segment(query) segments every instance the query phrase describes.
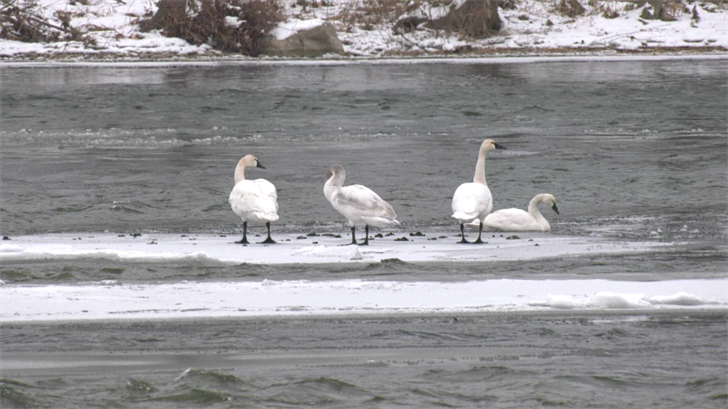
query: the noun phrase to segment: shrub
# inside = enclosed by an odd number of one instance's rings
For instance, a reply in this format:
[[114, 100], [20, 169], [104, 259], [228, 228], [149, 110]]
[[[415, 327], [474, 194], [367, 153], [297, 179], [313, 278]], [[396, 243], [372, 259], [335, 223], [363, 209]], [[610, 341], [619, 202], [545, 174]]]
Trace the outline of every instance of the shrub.
[[143, 32], [158, 28], [166, 37], [178, 37], [196, 45], [207, 44], [216, 49], [228, 52], [240, 52], [247, 55], [258, 56], [262, 42], [278, 23], [285, 19], [282, 9], [276, 0], [162, 0], [159, 4], [159, 9], [153, 17], [140, 23]]
[[41, 8], [36, 0], [17, 1], [11, 0], [2, 0], [0, 12], [0, 38], [26, 42], [83, 41], [85, 45], [94, 45], [94, 40], [70, 25], [72, 17], [71, 13], [58, 11], [54, 14], [55, 19], [59, 21], [60, 25], [49, 22], [44, 19]]

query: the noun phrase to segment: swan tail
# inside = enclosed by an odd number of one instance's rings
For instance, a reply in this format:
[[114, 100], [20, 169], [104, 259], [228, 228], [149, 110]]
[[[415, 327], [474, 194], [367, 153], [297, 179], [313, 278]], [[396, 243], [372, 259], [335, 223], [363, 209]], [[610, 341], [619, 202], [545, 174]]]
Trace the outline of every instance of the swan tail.
[[366, 224], [371, 226], [383, 228], [396, 226], [400, 226], [400, 222], [395, 219], [392, 219], [380, 217], [362, 217], [362, 221]]
[[471, 222], [476, 219], [477, 219], [478, 215], [478, 212], [468, 213], [462, 211], [458, 211], [454, 213], [453, 212], [452, 218], [456, 219], [462, 223], [467, 223]]

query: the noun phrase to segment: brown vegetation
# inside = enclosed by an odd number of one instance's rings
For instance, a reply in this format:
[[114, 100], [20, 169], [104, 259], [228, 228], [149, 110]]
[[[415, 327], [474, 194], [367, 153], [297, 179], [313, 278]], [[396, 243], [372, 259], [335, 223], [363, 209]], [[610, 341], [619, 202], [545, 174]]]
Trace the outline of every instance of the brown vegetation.
[[195, 45], [207, 44], [216, 49], [229, 52], [240, 52], [247, 55], [258, 56], [264, 38], [284, 19], [283, 9], [276, 0], [160, 0], [157, 13], [151, 18], [140, 23], [143, 32], [158, 28], [165, 36], [181, 38]]
[[94, 45], [94, 40], [70, 25], [70, 21], [73, 16], [66, 12], [56, 12], [55, 17], [60, 23], [54, 24], [45, 20], [36, 1], [19, 2], [11, 0], [1, 0], [0, 5], [0, 38], [18, 41], [29, 42], [81, 41], [86, 45]]

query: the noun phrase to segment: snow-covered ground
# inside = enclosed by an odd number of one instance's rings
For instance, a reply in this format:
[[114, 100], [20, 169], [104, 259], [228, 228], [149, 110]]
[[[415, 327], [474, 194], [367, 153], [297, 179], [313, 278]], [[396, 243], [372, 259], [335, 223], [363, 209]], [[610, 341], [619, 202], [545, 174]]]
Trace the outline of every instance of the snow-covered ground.
[[[559, 52], [565, 54], [576, 52], [645, 51], [671, 49], [725, 51], [728, 47], [728, 5], [705, 2], [695, 2], [673, 11], [677, 21], [646, 20], [641, 18], [642, 8], [629, 9], [634, 3], [614, 1], [581, 2], [587, 9], [585, 14], [573, 18], [561, 15], [555, 11], [557, 0], [515, 0], [516, 9], [499, 9], [504, 26], [496, 36], [481, 40], [467, 40], [423, 28], [411, 33], [396, 36], [392, 31], [393, 20], [380, 19], [366, 26], [351, 22], [350, 16], [360, 8], [364, 0], [327, 0], [327, 6], [302, 8], [295, 0], [281, 0], [289, 17], [275, 32], [278, 37], [325, 22], [333, 24], [348, 56], [354, 57], [419, 56], [443, 55], [464, 50], [471, 54], [486, 54]], [[159, 32], [140, 32], [138, 21], [156, 11], [156, 0], [90, 0], [73, 2], [66, 0], [37, 0], [47, 22], [57, 26], [61, 25], [57, 12], [71, 13], [70, 25], [96, 40], [94, 45], [78, 42], [34, 43], [0, 40], [0, 58], [48, 57], [61, 56], [70, 57], [127, 59], [150, 58], [223, 58], [221, 54], [206, 45], [192, 45], [180, 39], [163, 37]], [[429, 7], [424, 1], [421, 7], [411, 10], [408, 15], [434, 17], [444, 15], [445, 7]], [[700, 19], [693, 19], [693, 7]]]

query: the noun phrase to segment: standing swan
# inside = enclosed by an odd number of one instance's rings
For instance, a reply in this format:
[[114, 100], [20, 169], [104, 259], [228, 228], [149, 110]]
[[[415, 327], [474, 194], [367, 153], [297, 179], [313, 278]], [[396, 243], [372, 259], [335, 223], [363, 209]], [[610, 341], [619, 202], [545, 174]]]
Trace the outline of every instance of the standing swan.
[[343, 186], [346, 176], [344, 168], [340, 165], [333, 165], [328, 171], [326, 177], [327, 181], [324, 186], [324, 195], [336, 210], [348, 219], [352, 234], [352, 244], [358, 244], [355, 237], [355, 224], [365, 224], [365, 239], [363, 245], [368, 245], [369, 225], [380, 227], [399, 226], [400, 224], [396, 219], [396, 213], [392, 207], [372, 190], [362, 185]]
[[518, 208], [502, 209], [488, 215], [483, 222], [484, 227], [491, 230], [510, 231], [538, 231], [545, 232], [550, 231], [550, 225], [538, 209], [538, 204], [543, 203], [549, 205], [558, 214], [560, 214], [556, 205], [556, 200], [554, 196], [550, 194], [538, 194], [530, 201], [527, 212]]
[[491, 140], [487, 138], [481, 145], [472, 183], [464, 183], [459, 186], [455, 192], [452, 201], [452, 217], [459, 221], [462, 239], [459, 243], [470, 243], [465, 239], [464, 230], [464, 224], [478, 219], [480, 223], [478, 239], [472, 243], [477, 244], [483, 243], [481, 239], [482, 227], [482, 222], [491, 211], [493, 206], [492, 201], [492, 196], [486, 182], [485, 168], [486, 154], [489, 150], [496, 149], [507, 149]]
[[238, 162], [235, 172], [235, 185], [229, 196], [229, 202], [234, 213], [238, 215], [243, 221], [244, 232], [242, 240], [235, 242], [241, 244], [249, 244], [246, 236], [247, 232], [247, 225], [248, 221], [256, 223], [265, 223], [268, 233], [268, 238], [261, 243], [271, 244], [276, 243], [271, 237], [270, 232], [270, 223], [279, 219], [278, 213], [277, 194], [275, 186], [265, 179], [246, 180], [244, 173], [246, 167], [256, 167], [265, 169], [254, 155], [247, 155]]

